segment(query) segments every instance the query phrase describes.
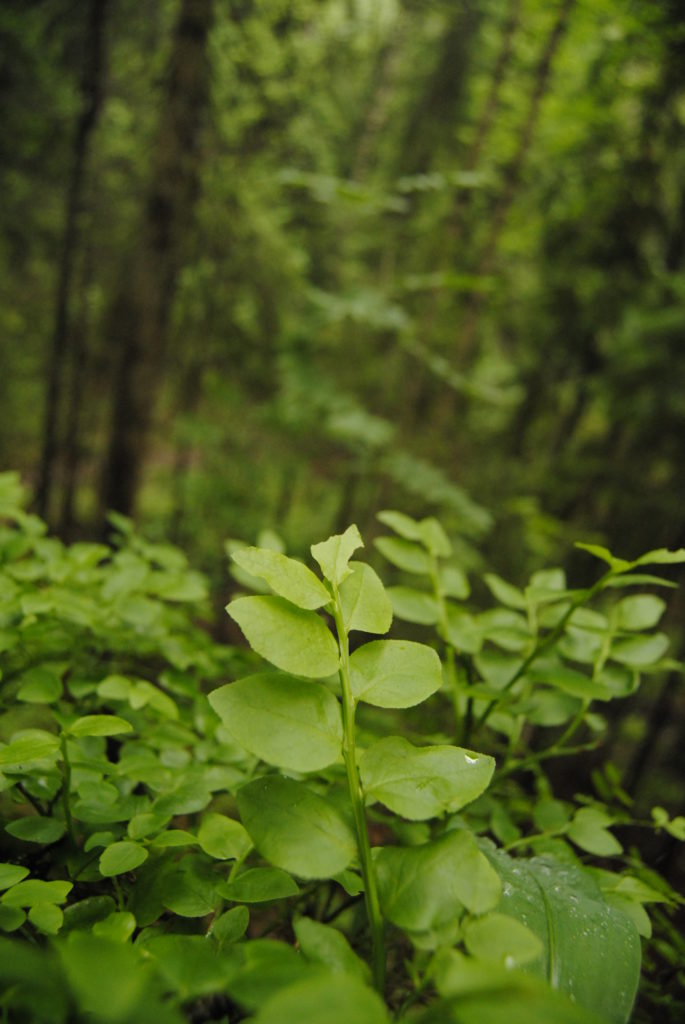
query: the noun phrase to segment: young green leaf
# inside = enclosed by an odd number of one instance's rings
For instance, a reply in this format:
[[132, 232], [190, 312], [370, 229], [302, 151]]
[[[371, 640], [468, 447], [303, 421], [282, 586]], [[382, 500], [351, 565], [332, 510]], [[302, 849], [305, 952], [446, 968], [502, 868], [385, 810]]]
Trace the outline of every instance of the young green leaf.
[[112, 844], [106, 848], [100, 857], [99, 862], [100, 871], [103, 876], [110, 877], [129, 872], [140, 866], [148, 858], [148, 852], [144, 847], [133, 841], [123, 840]]
[[0, 863], [0, 890], [4, 890], [13, 886], [24, 879], [29, 873], [29, 868], [9, 863]]
[[400, 737], [389, 737], [379, 741], [366, 750], [361, 758], [359, 768], [365, 795], [378, 800], [391, 810], [411, 820], [425, 820], [447, 812], [455, 812], [481, 795], [488, 786], [494, 771], [495, 763], [492, 757], [452, 746], [432, 746], [419, 748]]
[[303, 878], [326, 878], [346, 868], [356, 853], [356, 843], [353, 831], [333, 805], [303, 784], [290, 779], [272, 775], [257, 779], [240, 788], [236, 795], [241, 818], [257, 849], [270, 863]]
[[314, 610], [323, 607], [331, 601], [331, 595], [321, 581], [303, 563], [272, 550], [253, 547], [246, 547], [235, 550], [232, 554], [233, 560], [244, 570], [252, 575], [264, 579], [276, 594], [288, 600], [302, 609]]
[[610, 658], [630, 667], [641, 668], [656, 664], [669, 647], [669, 639], [663, 632], [644, 636], [633, 636], [615, 640], [611, 647]]
[[293, 928], [302, 955], [312, 963], [323, 965], [332, 971], [358, 977], [364, 981], [370, 981], [370, 972], [367, 964], [358, 957], [341, 931], [334, 927], [319, 922], [307, 917], [300, 917], [295, 920]]
[[25, 732], [11, 741], [8, 745], [0, 748], [0, 767], [17, 767], [35, 761], [49, 758], [53, 761], [57, 757], [60, 745], [59, 738], [43, 730], [33, 729]]
[[331, 692], [321, 684], [271, 672], [252, 675], [217, 689], [209, 697], [210, 704], [220, 716], [232, 737], [246, 749], [266, 762], [275, 766], [302, 772], [317, 771], [341, 759], [342, 739], [342, 723], [339, 703]]
[[640, 631], [652, 628], [658, 623], [666, 608], [666, 603], [659, 597], [649, 594], [630, 595], [618, 602], [615, 610], [619, 629]]
[[133, 726], [127, 721], [115, 715], [96, 714], [79, 718], [69, 726], [68, 731], [73, 737], [100, 736], [110, 736], [133, 731]]
[[240, 822], [219, 813], [210, 812], [203, 815], [198, 832], [197, 839], [203, 851], [215, 859], [224, 860], [239, 859], [245, 856], [252, 847], [252, 843], [244, 827]]
[[539, 958], [543, 949], [541, 941], [532, 931], [516, 918], [500, 913], [492, 912], [468, 922], [464, 929], [464, 940], [467, 950], [475, 957], [500, 963], [509, 969], [521, 966]]
[[16, 838], [26, 841], [46, 845], [56, 842], [67, 832], [65, 823], [54, 818], [39, 816], [28, 816], [11, 821], [6, 827], [6, 831]]
[[591, 807], [583, 807], [577, 811], [567, 831], [567, 835], [577, 846], [586, 851], [602, 857], [616, 856], [622, 852], [622, 846], [614, 836], [607, 829], [612, 823], [612, 819], [601, 811]]
[[324, 576], [334, 585], [340, 585], [350, 573], [348, 564], [353, 552], [364, 545], [357, 526], [353, 524], [341, 535], [334, 535], [327, 540], [311, 546], [312, 555], [319, 565]]
[[6, 891], [0, 900], [4, 905], [12, 907], [29, 908], [44, 903], [64, 903], [73, 887], [73, 883], [64, 881], [46, 881], [35, 879], [25, 880], [21, 881]]
[[395, 615], [402, 620], [425, 625], [433, 625], [439, 621], [439, 607], [437, 601], [431, 594], [404, 586], [387, 587], [387, 593], [390, 598]]
[[431, 567], [430, 557], [422, 546], [411, 541], [394, 537], [379, 537], [374, 542], [375, 546], [390, 563], [407, 572], [419, 575], [428, 575]]
[[376, 706], [390, 708], [401, 708], [413, 706], [425, 700], [442, 686], [442, 671], [439, 657], [432, 648], [415, 642], [389, 640], [370, 642], [357, 649], [350, 658], [352, 694], [354, 698]]
[[245, 933], [249, 924], [249, 909], [245, 906], [237, 906], [214, 918], [209, 933], [221, 948], [239, 940]]
[[380, 579], [371, 567], [363, 563], [351, 561], [348, 566], [352, 571], [340, 585], [339, 594], [344, 626], [347, 632], [354, 630], [377, 634], [385, 634], [391, 627], [393, 610], [391, 602]]
[[58, 933], [63, 923], [63, 913], [60, 907], [53, 903], [38, 903], [31, 907], [28, 914], [29, 921], [40, 931], [50, 935], [54, 935]]
[[322, 678], [333, 674], [338, 670], [339, 654], [337, 643], [321, 618], [314, 612], [300, 609], [281, 597], [261, 596], [253, 596], [235, 599], [227, 607], [228, 614], [237, 622], [251, 646], [257, 653], [285, 672], [312, 678]]

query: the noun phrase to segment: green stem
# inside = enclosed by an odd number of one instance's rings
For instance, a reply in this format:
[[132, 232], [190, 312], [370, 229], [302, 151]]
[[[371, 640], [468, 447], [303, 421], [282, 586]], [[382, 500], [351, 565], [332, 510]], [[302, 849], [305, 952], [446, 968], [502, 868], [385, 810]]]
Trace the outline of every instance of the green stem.
[[[545, 636], [539, 639], [533, 650], [524, 660], [500, 692], [505, 693], [523, 676], [540, 654], [559, 639], [574, 612], [580, 607], [588, 602], [598, 593], [604, 589], [609, 579], [614, 575], [613, 570], [609, 570], [591, 587], [580, 592], [570, 605], [556, 626]], [[476, 729], [481, 728], [486, 722], [499, 700], [491, 700], [476, 723]]]
[[60, 738], [60, 745], [62, 757], [61, 764], [62, 781], [61, 794], [61, 800], [66, 824], [68, 832], [72, 845], [76, 846], [76, 838], [70, 804], [71, 776], [71, 765], [68, 754], [66, 734], [62, 734]]
[[349, 644], [336, 591], [333, 613], [338, 637], [341, 659], [339, 672], [342, 691], [343, 750], [350, 799], [355, 827], [361, 870], [365, 888], [364, 894], [371, 935], [374, 985], [380, 994], [384, 993], [386, 964], [384, 930], [378, 895], [376, 876], [371, 851], [364, 805], [364, 797], [356, 761], [355, 729], [354, 725], [355, 703], [352, 695], [349, 658]]

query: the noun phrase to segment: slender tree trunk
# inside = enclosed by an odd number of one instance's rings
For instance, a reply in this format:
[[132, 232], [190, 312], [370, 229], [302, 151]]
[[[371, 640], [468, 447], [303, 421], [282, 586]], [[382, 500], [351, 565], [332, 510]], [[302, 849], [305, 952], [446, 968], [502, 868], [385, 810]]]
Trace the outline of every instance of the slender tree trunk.
[[170, 312], [183, 259], [184, 240], [189, 230], [200, 181], [200, 125], [209, 103], [210, 77], [206, 48], [213, 17], [213, 0], [182, 0], [173, 38], [149, 188], [138, 246], [124, 272], [109, 320], [109, 340], [118, 355], [109, 443], [101, 494], [103, 512], [110, 507], [128, 515], [133, 511], [157, 396], [163, 376]]
[[67, 190], [62, 248], [56, 292], [54, 324], [48, 366], [42, 447], [36, 492], [36, 507], [39, 515], [45, 518], [49, 515], [54, 483], [55, 467], [59, 446], [60, 411], [63, 399], [64, 372], [70, 341], [70, 306], [72, 297], [75, 259], [79, 242], [79, 221], [82, 208], [83, 185], [92, 135], [102, 103], [104, 72], [104, 42], [108, 0], [91, 0], [88, 9], [88, 21], [84, 43], [84, 62], [81, 81], [82, 109], [75, 128], [72, 168]]

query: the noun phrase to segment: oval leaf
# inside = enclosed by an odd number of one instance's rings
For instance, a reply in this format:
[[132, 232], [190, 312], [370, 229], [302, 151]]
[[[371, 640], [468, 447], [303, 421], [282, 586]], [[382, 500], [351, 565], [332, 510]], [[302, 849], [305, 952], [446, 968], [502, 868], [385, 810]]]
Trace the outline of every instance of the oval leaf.
[[315, 612], [299, 609], [283, 598], [267, 596], [237, 598], [227, 606], [228, 613], [237, 622], [251, 646], [260, 655], [285, 672], [312, 678], [322, 678], [333, 674], [338, 670], [339, 656], [337, 643], [323, 621]]
[[380, 579], [371, 567], [363, 563], [354, 561], [349, 563], [351, 573], [340, 586], [339, 594], [343, 617], [343, 621], [346, 631], [356, 630], [383, 635], [390, 629], [393, 611], [391, 601]]
[[241, 818], [257, 849], [272, 864], [303, 878], [326, 878], [346, 868], [356, 853], [356, 843], [354, 833], [333, 805], [301, 783], [274, 775], [254, 780], [238, 790], [237, 800]]
[[90, 715], [81, 717], [71, 724], [68, 730], [71, 735], [76, 737], [95, 736], [110, 736], [133, 731], [133, 726], [127, 721], [115, 715]]
[[364, 752], [359, 765], [365, 794], [378, 800], [391, 810], [411, 820], [425, 820], [447, 812], [455, 812], [482, 794], [488, 786], [494, 771], [495, 763], [492, 757], [452, 746], [434, 746], [419, 748], [400, 737], [389, 737], [378, 742]]
[[322, 582], [303, 563], [272, 550], [254, 547], [244, 547], [233, 552], [232, 558], [241, 568], [252, 575], [264, 579], [275, 593], [303, 609], [315, 610], [324, 606], [331, 601], [331, 596]]
[[425, 645], [409, 641], [384, 641], [373, 641], [357, 649], [350, 658], [352, 692], [354, 698], [379, 707], [396, 708], [410, 707], [422, 702], [442, 686], [442, 673], [440, 661], [435, 651]]
[[213, 858], [222, 860], [239, 859], [245, 856], [253, 846], [243, 824], [222, 814], [211, 812], [204, 815], [198, 833], [198, 841], [203, 851]]
[[262, 673], [247, 677], [213, 691], [208, 699], [222, 719], [228, 732], [247, 750], [269, 764], [296, 771], [307, 772], [324, 768], [340, 759], [342, 743], [342, 723], [339, 703], [332, 693], [322, 685], [275, 673]]
[[113, 844], [106, 848], [100, 857], [99, 863], [100, 871], [103, 876], [110, 877], [131, 871], [141, 865], [148, 857], [148, 851], [136, 842], [125, 840]]
[[254, 1024], [353, 1024], [388, 1024], [389, 1018], [380, 997], [360, 980], [350, 975], [330, 972], [318, 974], [290, 985], [278, 992], [264, 1003], [254, 1020]]
[[218, 886], [218, 890], [222, 896], [234, 902], [251, 903], [258, 903], [288, 898], [299, 894], [299, 887], [292, 877], [284, 870], [274, 867], [258, 867], [249, 869], [227, 883]]

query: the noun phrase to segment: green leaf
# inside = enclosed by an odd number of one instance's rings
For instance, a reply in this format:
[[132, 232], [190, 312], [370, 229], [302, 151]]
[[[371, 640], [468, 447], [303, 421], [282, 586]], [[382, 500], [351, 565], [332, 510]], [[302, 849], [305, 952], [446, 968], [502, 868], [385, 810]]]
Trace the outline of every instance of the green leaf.
[[396, 708], [410, 707], [422, 702], [439, 689], [442, 684], [442, 671], [439, 657], [433, 649], [425, 645], [409, 641], [373, 641], [357, 649], [350, 658], [352, 694], [354, 698], [379, 707]]
[[637, 566], [648, 564], [662, 564], [664, 565], [685, 563], [685, 548], [681, 548], [673, 551], [663, 548], [659, 548], [651, 551], [643, 555], [631, 564]]
[[483, 913], [496, 907], [502, 890], [498, 877], [479, 850], [472, 833], [464, 830], [455, 830], [430, 843], [409, 847], [383, 847], [378, 851], [376, 859], [380, 902], [384, 915], [397, 926], [412, 932], [424, 932], [447, 925], [458, 919], [465, 908], [474, 913]]
[[202, 850], [213, 858], [221, 860], [239, 859], [245, 856], [252, 847], [252, 843], [245, 829], [238, 821], [218, 813], [211, 812], [204, 815], [201, 822], [197, 837]]
[[425, 625], [435, 625], [439, 619], [439, 607], [435, 597], [428, 593], [404, 586], [387, 587], [387, 593], [391, 601], [393, 610], [396, 616], [402, 620]]
[[28, 916], [30, 921], [38, 930], [51, 935], [57, 934], [62, 926], [63, 922], [63, 913], [61, 909], [53, 903], [41, 903], [33, 906], [29, 911]]
[[214, 918], [209, 933], [221, 948], [239, 940], [245, 933], [249, 924], [249, 909], [244, 906], [237, 906]]
[[617, 603], [615, 611], [619, 628], [627, 630], [643, 630], [652, 628], [658, 623], [666, 608], [666, 603], [659, 597], [649, 594], [630, 595]]
[[377, 513], [376, 518], [382, 523], [391, 529], [401, 537], [411, 541], [419, 541], [422, 539], [421, 534], [421, 528], [419, 522], [402, 512], [390, 510], [384, 510]]
[[299, 887], [292, 877], [284, 870], [274, 867], [255, 867], [243, 872], [227, 883], [222, 883], [218, 886], [218, 890], [222, 896], [234, 902], [258, 903], [284, 899], [300, 894]]
[[317, 974], [284, 988], [266, 1001], [254, 1019], [254, 1024], [352, 1024], [388, 1024], [389, 1018], [383, 1003], [378, 995], [357, 978], [349, 975], [332, 972]]
[[333, 805], [301, 783], [274, 775], [257, 779], [240, 788], [236, 795], [241, 818], [257, 849], [272, 864], [303, 878], [325, 878], [345, 869], [356, 854], [356, 843], [353, 831]]
[[494, 771], [494, 758], [453, 746], [432, 746], [419, 748], [400, 737], [389, 737], [379, 741], [365, 751], [359, 765], [362, 783], [366, 795], [381, 802], [391, 810], [411, 820], [425, 820], [447, 812], [455, 812], [482, 794], [488, 786]]
[[7, 889], [13, 886], [24, 879], [29, 873], [29, 869], [25, 867], [9, 863], [0, 863], [0, 890]]
[[245, 571], [266, 581], [275, 593], [303, 609], [313, 610], [326, 606], [331, 600], [331, 595], [321, 581], [303, 563], [272, 550], [254, 547], [243, 547], [232, 552], [232, 559]]
[[29, 703], [53, 703], [61, 697], [63, 688], [60, 674], [53, 669], [45, 666], [38, 666], [22, 673], [20, 686], [16, 696], [18, 700]]
[[209, 696], [210, 703], [221, 718], [230, 735], [247, 750], [268, 763], [279, 767], [302, 772], [317, 771], [341, 759], [342, 739], [342, 723], [339, 702], [323, 684], [303, 681], [294, 677], [272, 672], [253, 675], [216, 689]]
[[18, 767], [31, 762], [48, 758], [52, 760], [56, 759], [60, 745], [59, 738], [54, 735], [43, 730], [34, 729], [25, 730], [23, 734], [12, 740], [7, 746], [0, 748], [0, 767]]
[[60, 881], [46, 881], [31, 879], [26, 881], [22, 881], [10, 888], [0, 899], [3, 904], [14, 907], [28, 908], [45, 903], [64, 903], [73, 887], [72, 882]]
[[335, 972], [357, 977], [364, 981], [370, 981], [370, 971], [368, 965], [358, 957], [341, 931], [329, 925], [324, 924], [307, 917], [299, 917], [294, 922], [294, 931], [301, 954], [310, 962], [324, 966]]
[[633, 636], [616, 640], [612, 644], [610, 655], [611, 659], [632, 667], [643, 668], [658, 662], [669, 646], [670, 640], [664, 633], [658, 633], [645, 636]]
[[551, 988], [539, 979], [521, 971], [501, 967], [495, 963], [469, 958], [454, 949], [444, 949], [438, 952], [432, 967], [439, 993], [448, 999], [433, 1003], [428, 1012], [420, 1017], [420, 1024], [518, 1024], [605, 1024], [605, 1019], [576, 1005], [567, 997]]
[[612, 690], [602, 683], [579, 671], [562, 665], [548, 667], [532, 670], [528, 673], [529, 678], [537, 682], [553, 686], [571, 696], [587, 700], [592, 700], [596, 699], [605, 701], [609, 700], [615, 695]]
[[613, 823], [611, 818], [598, 809], [590, 807], [583, 807], [576, 812], [566, 834], [578, 846], [587, 852], [604, 857], [616, 856], [622, 852], [622, 847], [618, 840], [606, 829]]
[[115, 715], [97, 714], [80, 717], [68, 727], [68, 732], [74, 737], [98, 736], [111, 736], [133, 731], [133, 726], [127, 721]]
[[0, 930], [6, 932], [12, 932], [18, 930], [24, 923], [26, 919], [26, 915], [25, 911], [17, 907], [11, 907], [4, 904], [0, 903]]
[[203, 917], [215, 910], [220, 901], [213, 866], [203, 855], [190, 854], [183, 857], [175, 866], [173, 871], [164, 882], [162, 892], [162, 902], [165, 907], [180, 916], [188, 918]]
[[488, 573], [483, 576], [484, 581], [493, 595], [500, 603], [512, 608], [525, 610], [527, 606], [526, 600], [522, 591], [493, 573]]
[[340, 585], [350, 573], [348, 563], [355, 550], [364, 546], [363, 541], [359, 533], [357, 526], [353, 524], [341, 535], [332, 536], [327, 540], [311, 547], [312, 555], [319, 565], [324, 576], [334, 585]]
[[18, 819], [6, 826], [6, 831], [16, 838], [31, 842], [47, 845], [55, 842], [63, 836], [66, 830], [65, 823], [56, 819], [39, 816], [31, 816]]
[[257, 653], [284, 671], [297, 675], [315, 678], [326, 677], [338, 671], [339, 655], [337, 643], [323, 621], [315, 612], [299, 609], [283, 598], [267, 596], [253, 596], [235, 599], [227, 607], [228, 614], [237, 622], [251, 646]]
[[439, 581], [442, 592], [445, 596], [454, 598], [458, 600], [465, 600], [469, 597], [470, 591], [470, 587], [468, 579], [465, 573], [459, 568], [452, 566], [441, 566], [439, 570]]
[[263, 939], [253, 939], [248, 942], [238, 944], [230, 949], [229, 972], [224, 989], [232, 1000], [252, 1011], [259, 1009], [276, 993], [311, 974], [313, 970], [291, 945], [279, 941]]
[[509, 969], [521, 966], [540, 957], [543, 948], [540, 939], [527, 927], [518, 920], [508, 915], [492, 912], [467, 923], [464, 929], [464, 941], [467, 949], [473, 956], [483, 959], [498, 962]]
[[390, 563], [407, 572], [419, 575], [429, 575], [431, 567], [430, 557], [420, 545], [404, 539], [392, 537], [379, 537], [374, 542], [375, 546]]
[[138, 843], [127, 840], [112, 843], [101, 855], [99, 861], [100, 873], [107, 878], [131, 871], [140, 866], [148, 858], [148, 851]]
[[120, 912], [114, 912], [104, 919], [96, 922], [93, 926], [93, 934], [113, 941], [119, 943], [126, 943], [136, 929], [136, 921], [134, 916], [130, 912], [122, 911]]
[[485, 841], [482, 848], [500, 876], [503, 884], [502, 897], [497, 910], [518, 919], [537, 935], [543, 947], [540, 957], [527, 965], [527, 970], [551, 983], [554, 987], [570, 994], [579, 1005], [592, 1010], [612, 1024], [625, 1024], [631, 1013], [640, 973], [640, 941], [633, 922], [621, 911], [607, 905], [596, 882], [582, 867], [556, 861], [550, 857], [514, 859]]
[[128, 836], [134, 840], [139, 840], [163, 829], [170, 820], [170, 815], [151, 812], [144, 812], [131, 818], [128, 823], [127, 830]]
[[352, 572], [340, 585], [339, 594], [345, 631], [358, 630], [370, 633], [384, 634], [391, 628], [393, 608], [390, 599], [380, 579], [371, 567], [363, 563], [352, 561], [348, 565]]
[[575, 542], [574, 546], [587, 552], [597, 558], [605, 562], [614, 572], [625, 572], [637, 563], [631, 563], [623, 559], [615, 557], [607, 548], [600, 545]]

